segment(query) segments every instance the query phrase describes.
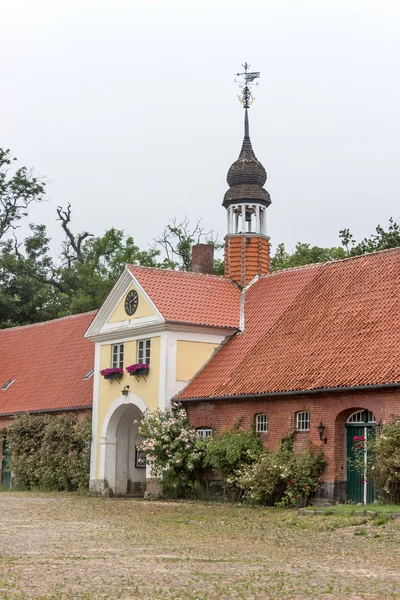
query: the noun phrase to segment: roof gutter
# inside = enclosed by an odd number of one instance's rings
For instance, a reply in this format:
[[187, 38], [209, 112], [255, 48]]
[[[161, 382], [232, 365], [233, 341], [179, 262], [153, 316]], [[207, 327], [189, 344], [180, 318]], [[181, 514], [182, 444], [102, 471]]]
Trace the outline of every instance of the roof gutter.
[[216, 401], [219, 400], [247, 400], [267, 398], [274, 398], [301, 395], [310, 395], [331, 393], [350, 392], [375, 391], [400, 388], [400, 382], [395, 383], [366, 385], [356, 386], [346, 386], [327, 388], [306, 389], [300, 390], [285, 391], [256, 394], [237, 395], [225, 396], [202, 397], [186, 398], [179, 399], [179, 397], [175, 397], [177, 401], [182, 402]]

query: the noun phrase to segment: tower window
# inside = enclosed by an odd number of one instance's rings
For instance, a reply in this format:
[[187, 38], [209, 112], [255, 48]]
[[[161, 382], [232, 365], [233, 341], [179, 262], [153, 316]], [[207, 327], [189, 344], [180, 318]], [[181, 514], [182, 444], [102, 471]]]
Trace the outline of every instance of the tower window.
[[149, 339], [145, 339], [147, 340], [142, 340], [138, 341], [137, 352], [137, 362], [141, 364], [146, 364], [150, 365], [151, 344], [151, 340]]
[[297, 431], [309, 431], [310, 429], [310, 413], [307, 411], [301, 411], [296, 414], [296, 427]]
[[116, 344], [112, 345], [112, 368], [123, 368], [124, 350], [124, 344]]
[[259, 433], [264, 433], [268, 432], [268, 415], [266, 414], [260, 414], [256, 415], [256, 432]]

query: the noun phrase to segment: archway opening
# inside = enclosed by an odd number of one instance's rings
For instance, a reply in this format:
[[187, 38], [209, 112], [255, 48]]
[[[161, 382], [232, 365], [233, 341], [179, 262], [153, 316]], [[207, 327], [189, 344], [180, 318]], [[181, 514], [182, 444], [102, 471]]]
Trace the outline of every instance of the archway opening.
[[127, 403], [117, 407], [110, 419], [107, 428], [105, 438], [101, 441], [104, 445], [105, 458], [104, 469], [104, 477], [109, 486], [116, 495], [137, 494], [143, 493], [143, 488], [146, 478], [146, 465], [137, 449], [137, 444], [139, 440], [138, 427], [143, 413], [135, 404]]

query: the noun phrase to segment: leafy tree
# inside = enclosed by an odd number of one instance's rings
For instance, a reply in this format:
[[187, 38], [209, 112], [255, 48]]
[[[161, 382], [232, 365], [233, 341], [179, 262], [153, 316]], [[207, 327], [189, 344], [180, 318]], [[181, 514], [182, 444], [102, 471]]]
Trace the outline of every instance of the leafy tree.
[[346, 254], [342, 247], [323, 248], [300, 242], [298, 242], [295, 248], [295, 252], [291, 254], [287, 253], [284, 243], [279, 244], [275, 253], [271, 260], [271, 268], [273, 271], [292, 267], [340, 259], [345, 258]]
[[11, 155], [10, 150], [4, 150], [0, 148], [0, 244], [4, 244], [7, 235], [11, 233], [15, 236], [15, 232], [21, 219], [26, 216], [29, 206], [35, 202], [40, 202], [44, 201], [45, 182], [43, 178], [34, 175], [33, 171], [29, 170], [25, 167], [21, 167], [15, 171], [13, 175], [10, 175], [11, 166], [17, 159]]
[[400, 246], [400, 226], [391, 216], [388, 225], [386, 229], [379, 225], [376, 228], [376, 233], [358, 243], [354, 240], [354, 236], [350, 233], [349, 229], [344, 229], [339, 232], [339, 236], [342, 244], [345, 248], [348, 256], [354, 256], [371, 252], [388, 249]]

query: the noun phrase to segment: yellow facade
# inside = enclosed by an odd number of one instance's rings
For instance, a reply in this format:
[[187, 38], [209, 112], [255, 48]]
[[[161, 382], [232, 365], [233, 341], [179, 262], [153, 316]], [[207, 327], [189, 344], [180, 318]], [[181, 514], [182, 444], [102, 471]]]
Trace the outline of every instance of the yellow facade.
[[[126, 292], [116, 308], [106, 323], [110, 323], [109, 324], [128, 320], [132, 320], [144, 317], [155, 316], [155, 312], [147, 301], [144, 297], [136, 287], [132, 285], [127, 292]], [[138, 306], [136, 312], [130, 318], [125, 311], [125, 300], [127, 293], [132, 290], [135, 290], [138, 294]]]
[[[120, 396], [124, 386], [129, 385], [129, 391], [141, 397], [151, 411], [155, 411], [158, 407], [160, 374], [160, 337], [153, 337], [151, 340], [151, 363], [149, 373], [145, 378], [132, 376], [125, 372], [120, 381], [116, 380], [107, 380], [100, 376], [99, 389], [99, 406], [98, 423], [97, 440], [100, 441], [102, 427], [107, 411], [116, 398]], [[124, 342], [124, 367], [137, 363], [137, 341]], [[100, 370], [110, 367], [111, 363], [112, 344], [101, 345], [100, 362]], [[97, 460], [97, 473], [99, 473], [99, 465], [100, 453], [98, 447]]]
[[178, 340], [177, 345], [176, 376], [176, 380], [186, 382], [190, 380], [197, 372], [210, 358], [215, 348], [219, 347], [219, 344], [203, 342], [197, 342]]

